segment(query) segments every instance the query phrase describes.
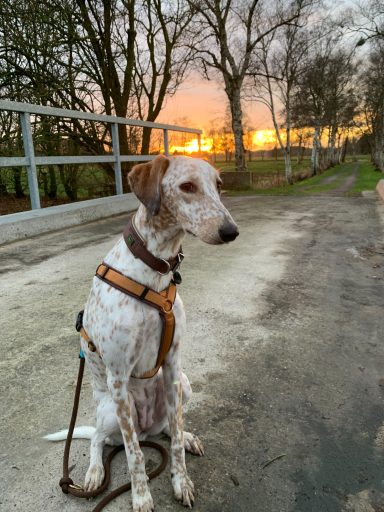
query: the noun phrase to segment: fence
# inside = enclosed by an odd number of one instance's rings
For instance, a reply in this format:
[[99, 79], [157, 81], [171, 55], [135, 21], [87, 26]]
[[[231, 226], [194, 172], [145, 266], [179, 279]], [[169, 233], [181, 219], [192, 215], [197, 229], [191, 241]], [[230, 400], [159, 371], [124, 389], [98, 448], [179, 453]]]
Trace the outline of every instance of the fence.
[[[29, 191], [32, 209], [40, 209], [40, 199], [37, 175], [37, 166], [46, 165], [79, 164], [97, 164], [108, 163], [113, 164], [115, 176], [116, 194], [119, 195], [123, 193], [121, 162], [136, 162], [152, 160], [157, 155], [122, 155], [120, 152], [118, 130], [119, 125], [133, 126], [163, 130], [164, 154], [169, 156], [169, 139], [168, 135], [170, 131], [196, 134], [200, 149], [200, 138], [202, 131], [197, 129], [137, 120], [113, 116], [101, 115], [83, 112], [36, 105], [25, 103], [0, 100], [0, 110], [20, 113], [20, 120], [25, 157], [0, 157], [0, 167], [18, 167], [25, 166], [27, 170]], [[111, 141], [112, 153], [107, 155], [51, 156], [36, 156], [31, 126], [31, 116], [48, 116], [106, 123], [111, 125]]]

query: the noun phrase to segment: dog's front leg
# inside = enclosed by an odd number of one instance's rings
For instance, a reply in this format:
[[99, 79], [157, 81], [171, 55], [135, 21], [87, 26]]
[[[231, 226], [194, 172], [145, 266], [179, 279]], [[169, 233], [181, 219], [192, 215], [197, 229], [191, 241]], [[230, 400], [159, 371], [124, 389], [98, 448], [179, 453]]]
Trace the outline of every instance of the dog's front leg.
[[133, 512], [152, 512], [154, 509], [153, 501], [147, 483], [148, 478], [146, 474], [144, 457], [139, 445], [138, 437], [135, 428], [133, 420], [133, 415], [134, 401], [128, 389], [128, 384], [129, 380], [122, 380], [115, 375], [108, 373], [108, 385], [114, 401], [116, 405], [116, 412], [125, 447], [129, 471], [131, 476]]
[[182, 399], [182, 385], [180, 379], [181, 371], [177, 349], [175, 350], [178, 344], [174, 344], [174, 349], [168, 354], [167, 359], [163, 367], [167, 413], [171, 440], [171, 471], [172, 483], [176, 499], [182, 502], [184, 506], [192, 508], [194, 500], [194, 486], [187, 473], [185, 461], [185, 454], [183, 432]]

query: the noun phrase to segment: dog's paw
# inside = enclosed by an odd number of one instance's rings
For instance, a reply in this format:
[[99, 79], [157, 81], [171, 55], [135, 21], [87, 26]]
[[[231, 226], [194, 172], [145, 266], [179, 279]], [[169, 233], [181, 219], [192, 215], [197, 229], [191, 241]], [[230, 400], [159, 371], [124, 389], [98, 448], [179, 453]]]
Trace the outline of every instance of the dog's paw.
[[188, 432], [184, 432], [184, 447], [186, 451], [190, 453], [195, 455], [202, 456], [204, 455], [204, 449], [203, 444], [198, 437], [193, 434]]
[[172, 483], [176, 499], [182, 503], [186, 507], [192, 508], [194, 503], [194, 485], [186, 473], [183, 475], [178, 473], [172, 475]]
[[133, 512], [154, 512], [154, 504], [150, 493], [148, 489], [142, 490], [139, 489], [135, 492], [133, 492], [132, 497]]
[[97, 465], [93, 465], [89, 467], [89, 468], [86, 474], [84, 488], [85, 491], [93, 491], [99, 488], [103, 482], [105, 473], [103, 466]]

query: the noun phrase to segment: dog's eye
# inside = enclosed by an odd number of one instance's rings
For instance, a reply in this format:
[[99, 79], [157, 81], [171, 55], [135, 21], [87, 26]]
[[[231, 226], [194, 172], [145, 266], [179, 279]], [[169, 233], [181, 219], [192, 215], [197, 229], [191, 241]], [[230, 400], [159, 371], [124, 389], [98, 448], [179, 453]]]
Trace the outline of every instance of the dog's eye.
[[191, 182], [185, 182], [180, 185], [180, 189], [184, 192], [189, 193], [194, 193], [198, 190], [197, 189], [196, 185]]

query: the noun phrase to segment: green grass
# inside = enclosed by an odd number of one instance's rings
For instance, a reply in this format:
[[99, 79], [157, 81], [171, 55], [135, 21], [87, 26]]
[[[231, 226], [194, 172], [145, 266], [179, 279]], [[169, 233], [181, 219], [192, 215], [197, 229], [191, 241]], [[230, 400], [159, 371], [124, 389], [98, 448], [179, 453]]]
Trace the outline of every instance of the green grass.
[[[354, 171], [356, 163], [359, 167], [356, 180], [351, 189], [344, 193], [345, 196], [353, 196], [360, 195], [362, 191], [369, 190], [375, 190], [377, 183], [380, 179], [384, 178], [384, 174], [374, 169], [368, 158], [361, 157], [358, 162], [351, 161], [334, 167], [321, 174], [294, 184], [280, 187], [265, 189], [252, 189], [247, 187], [247, 189], [232, 191], [228, 191], [228, 195], [234, 196], [239, 195], [276, 195], [299, 196], [317, 195], [331, 192], [340, 188], [344, 182]], [[326, 181], [329, 177], [329, 182]]]
[[[280, 172], [280, 173], [284, 172], [285, 165], [284, 163], [284, 159], [265, 159], [263, 160], [259, 159], [254, 161], [249, 162], [249, 161], [246, 162], [247, 170], [251, 172], [255, 172], [263, 174], [272, 174]], [[292, 167], [294, 173], [300, 170], [306, 170], [310, 168], [310, 160], [307, 156], [300, 164], [297, 164], [296, 159], [292, 159]], [[215, 167], [224, 172], [227, 171], [235, 171], [235, 162], [219, 162], [221, 161], [214, 163]]]
[[374, 168], [374, 167], [368, 158], [360, 161], [360, 166], [357, 179], [350, 191], [347, 195], [355, 195], [360, 193], [363, 191], [375, 190], [377, 184], [380, 179], [384, 179], [384, 173]]

